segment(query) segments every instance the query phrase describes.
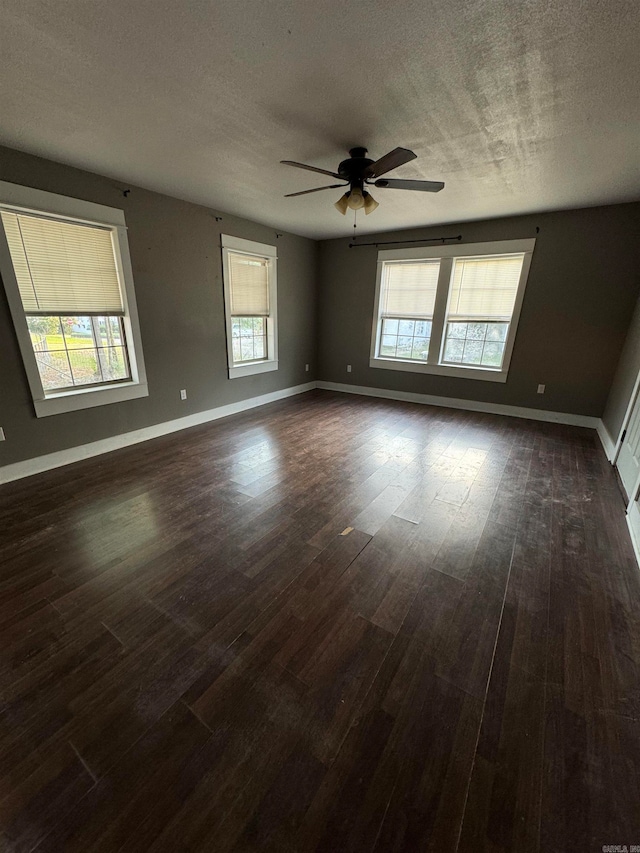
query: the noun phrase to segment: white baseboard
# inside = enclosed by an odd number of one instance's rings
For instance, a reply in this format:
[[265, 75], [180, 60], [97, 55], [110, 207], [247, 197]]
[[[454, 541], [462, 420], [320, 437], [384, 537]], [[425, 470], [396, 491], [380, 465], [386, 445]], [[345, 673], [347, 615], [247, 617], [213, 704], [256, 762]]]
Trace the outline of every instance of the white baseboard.
[[317, 381], [317, 388], [355, 394], [443, 407], [503, 415], [540, 421], [551, 422], [597, 429], [600, 419], [595, 417], [499, 404], [430, 395], [426, 394], [407, 392], [321, 381]]
[[0, 484], [26, 477], [158, 437], [225, 417], [279, 400], [315, 389], [316, 381], [284, 389], [172, 420], [75, 447], [0, 467]]
[[640, 569], [640, 544], [637, 539], [635, 530], [631, 523], [628, 514], [626, 517], [627, 525], [630, 536], [631, 541], [637, 564]]
[[613, 458], [614, 458], [616, 446], [602, 420], [598, 419], [596, 430], [608, 461], [612, 462]]
[[600, 419], [594, 417], [445, 397], [329, 382], [319, 381], [307, 383], [201, 412], [90, 443], [0, 467], [0, 484], [16, 480], [148, 440], [215, 420], [318, 388], [354, 394], [429, 405], [497, 414], [528, 419], [586, 427], [597, 430], [608, 457], [613, 445]]

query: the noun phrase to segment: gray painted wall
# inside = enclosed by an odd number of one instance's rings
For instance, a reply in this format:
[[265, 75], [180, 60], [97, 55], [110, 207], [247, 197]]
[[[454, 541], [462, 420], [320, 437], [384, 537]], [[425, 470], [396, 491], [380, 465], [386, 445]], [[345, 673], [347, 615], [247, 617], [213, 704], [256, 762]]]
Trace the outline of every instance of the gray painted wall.
[[[508, 378], [505, 384], [459, 378], [408, 373], [369, 367], [370, 340], [373, 321], [377, 248], [348, 249], [349, 238], [321, 242], [319, 318], [319, 380], [536, 408], [598, 417], [602, 415], [640, 287], [638, 248], [640, 229], [640, 204], [636, 203], [450, 225], [362, 237], [361, 242], [420, 238], [461, 234], [465, 243], [533, 237], [537, 239]], [[546, 384], [546, 394], [537, 395], [537, 384]], [[346, 373], [346, 364], [352, 364], [352, 373]]]
[[[606, 429], [615, 444], [618, 437], [637, 377], [640, 372], [640, 301], [639, 299], [632, 317], [625, 343], [602, 418]], [[637, 273], [640, 278], [640, 265]]]
[[[125, 199], [123, 183], [0, 147], [0, 179], [125, 210], [150, 396], [142, 399], [36, 419], [3, 287], [0, 291], [0, 424], [6, 432], [6, 441], [0, 444], [0, 466], [12, 463], [314, 380], [316, 363], [316, 284], [318, 245], [314, 241], [285, 233], [277, 238], [274, 229], [134, 187]], [[278, 246], [279, 371], [250, 377], [228, 380], [224, 319], [220, 232]], [[187, 388], [188, 400], [180, 402], [179, 389]], [[310, 373], [305, 373], [305, 362], [311, 365]]]

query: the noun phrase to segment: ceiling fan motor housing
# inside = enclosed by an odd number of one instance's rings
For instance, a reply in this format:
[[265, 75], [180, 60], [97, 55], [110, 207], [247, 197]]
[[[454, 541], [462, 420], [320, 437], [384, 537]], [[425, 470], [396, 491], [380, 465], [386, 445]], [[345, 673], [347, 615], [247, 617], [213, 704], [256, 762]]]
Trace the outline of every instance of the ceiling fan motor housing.
[[338, 174], [350, 183], [352, 188], [356, 187], [363, 188], [364, 182], [363, 171], [375, 161], [366, 157], [367, 149], [362, 147], [350, 148], [350, 157], [339, 164], [338, 169]]

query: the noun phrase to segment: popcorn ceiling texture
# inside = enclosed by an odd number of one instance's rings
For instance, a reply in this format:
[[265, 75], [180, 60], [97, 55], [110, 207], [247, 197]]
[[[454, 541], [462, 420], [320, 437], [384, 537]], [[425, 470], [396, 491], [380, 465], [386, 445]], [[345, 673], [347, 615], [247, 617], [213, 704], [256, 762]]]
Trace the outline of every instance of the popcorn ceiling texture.
[[259, 0], [177, 3], [173, 0], [110, 0], [109, 4], [67, 0], [61, 15], [59, 3], [5, 0], [0, 11], [0, 47], [3, 57], [0, 143], [313, 238], [345, 235], [353, 226], [331, 207], [339, 191], [286, 200], [283, 193], [324, 185], [324, 178], [278, 165], [280, 159], [296, 159], [334, 170], [351, 145], [366, 145], [374, 159], [399, 144], [414, 149], [420, 158], [397, 171], [395, 176], [445, 180], [447, 188], [436, 196], [379, 189], [380, 209], [358, 223], [361, 233], [640, 199], [640, 173], [637, 156], [640, 127], [640, 19], [636, 0], [521, 0], [457, 0], [345, 3], [334, 0]]

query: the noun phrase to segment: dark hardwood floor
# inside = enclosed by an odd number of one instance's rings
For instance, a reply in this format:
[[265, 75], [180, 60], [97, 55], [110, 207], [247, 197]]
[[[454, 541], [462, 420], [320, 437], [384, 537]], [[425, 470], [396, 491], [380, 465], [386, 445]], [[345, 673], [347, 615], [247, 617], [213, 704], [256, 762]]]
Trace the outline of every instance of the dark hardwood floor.
[[605, 845], [640, 844], [640, 574], [634, 560], [617, 483], [593, 432], [577, 428], [321, 392], [312, 393], [0, 488], [2, 567], [0, 579], [0, 828], [5, 851], [235, 851], [388, 853], [392, 851], [594, 853]]

